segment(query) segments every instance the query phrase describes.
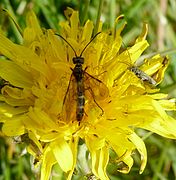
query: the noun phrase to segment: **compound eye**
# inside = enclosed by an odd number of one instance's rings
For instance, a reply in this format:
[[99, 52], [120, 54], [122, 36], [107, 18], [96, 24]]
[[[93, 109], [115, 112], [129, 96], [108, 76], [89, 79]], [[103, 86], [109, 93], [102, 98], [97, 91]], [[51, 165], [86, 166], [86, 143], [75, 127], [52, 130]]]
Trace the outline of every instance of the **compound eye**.
[[77, 58], [75, 56], [73, 59], [73, 63], [76, 64], [77, 62]]
[[84, 58], [80, 57], [79, 59], [79, 63], [83, 64], [84, 62]]

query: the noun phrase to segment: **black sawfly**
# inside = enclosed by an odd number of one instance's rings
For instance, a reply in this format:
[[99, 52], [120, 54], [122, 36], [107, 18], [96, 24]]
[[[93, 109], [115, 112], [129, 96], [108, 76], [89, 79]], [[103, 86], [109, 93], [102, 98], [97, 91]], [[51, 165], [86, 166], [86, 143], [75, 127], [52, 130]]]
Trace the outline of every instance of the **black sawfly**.
[[[63, 106], [65, 110], [65, 114], [67, 119], [74, 119], [76, 118], [80, 125], [81, 120], [82, 120], [85, 113], [85, 98], [92, 96], [94, 102], [101, 110], [103, 113], [103, 110], [95, 100], [100, 98], [103, 99], [107, 97], [109, 93], [107, 87], [103, 82], [91, 75], [86, 72], [87, 67], [83, 70], [84, 58], [82, 55], [83, 53], [90, 44], [101, 32], [98, 32], [87, 44], [83, 49], [79, 56], [77, 54], [75, 50], [72, 46], [65, 38], [58, 34], [54, 34], [61, 38], [70, 46], [73, 51], [75, 55], [72, 60], [75, 65], [75, 67], [73, 68], [69, 68], [73, 71], [72, 72], [70, 79], [65, 96], [63, 100]], [[76, 108], [76, 113], [71, 112], [75, 110]], [[76, 116], [75, 118], [74, 113]], [[77, 103], [72, 103], [75, 102]]]

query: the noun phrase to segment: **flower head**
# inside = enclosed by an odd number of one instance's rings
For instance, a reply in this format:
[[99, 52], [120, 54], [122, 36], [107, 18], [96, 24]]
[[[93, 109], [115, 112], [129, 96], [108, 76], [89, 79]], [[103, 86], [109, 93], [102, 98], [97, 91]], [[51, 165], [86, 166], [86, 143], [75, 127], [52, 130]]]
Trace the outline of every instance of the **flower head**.
[[[154, 86], [161, 82], [169, 61], [167, 57], [164, 58], [157, 55], [150, 59], [147, 59], [139, 69], [135, 65], [139, 57], [149, 45], [145, 39], [147, 31], [147, 25], [144, 25], [144, 29], [132, 47], [121, 51], [122, 41], [120, 34], [123, 29], [125, 24], [111, 33], [103, 31], [100, 25], [99, 32], [95, 39], [91, 41], [94, 27], [93, 22], [88, 20], [82, 28], [79, 24], [78, 12], [68, 9], [67, 14], [68, 20], [60, 23], [61, 29], [60, 35], [64, 38], [59, 38], [53, 30], [41, 29], [33, 12], [30, 12], [27, 17], [27, 26], [23, 33], [23, 37], [24, 41], [22, 45], [18, 45], [12, 42], [0, 32], [0, 52], [8, 59], [1, 59], [0, 64], [0, 76], [5, 82], [1, 90], [0, 98], [1, 102], [0, 111], [0, 121], [4, 123], [2, 130], [7, 136], [22, 136], [24, 141], [28, 142], [28, 150], [36, 159], [36, 163], [41, 162], [41, 179], [48, 179], [53, 165], [58, 163], [61, 169], [67, 173], [67, 178], [71, 180], [76, 163], [79, 139], [83, 139], [90, 153], [92, 173], [97, 177], [101, 179], [109, 179], [106, 173], [106, 169], [109, 159], [109, 150], [112, 149], [117, 155], [117, 162], [123, 162], [125, 166], [117, 170], [123, 173], [128, 173], [133, 165], [132, 153], [137, 149], [141, 156], [141, 164], [140, 173], [142, 173], [146, 165], [147, 159], [147, 155], [145, 145], [143, 141], [135, 132], [135, 128], [142, 128], [153, 132], [168, 138], [176, 139], [176, 121], [165, 112], [176, 109], [174, 99], [168, 100], [166, 94], [158, 93], [159, 89]], [[78, 58], [79, 54], [84, 61], [81, 67], [81, 81], [78, 81], [74, 73], [75, 65], [72, 58]], [[84, 108], [82, 113], [83, 117], [78, 121], [77, 114], [81, 112], [80, 108]], [[120, 21], [121, 17], [117, 17], [116, 24]], [[86, 46], [90, 41], [90, 45]]]

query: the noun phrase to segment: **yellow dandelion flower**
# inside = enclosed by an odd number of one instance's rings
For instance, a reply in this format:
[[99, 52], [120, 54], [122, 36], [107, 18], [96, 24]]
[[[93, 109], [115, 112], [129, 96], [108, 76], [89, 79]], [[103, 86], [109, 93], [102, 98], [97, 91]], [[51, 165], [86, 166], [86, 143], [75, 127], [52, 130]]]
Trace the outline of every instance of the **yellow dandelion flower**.
[[[137, 60], [143, 52], [149, 45], [145, 39], [147, 32], [147, 25], [145, 25], [141, 34], [137, 39], [133, 46], [123, 51], [120, 50], [122, 43], [122, 38], [120, 34], [123, 29], [125, 24], [111, 33], [103, 32], [100, 23], [99, 33], [92, 41], [93, 28], [93, 22], [88, 20], [82, 28], [79, 24], [78, 12], [70, 9], [66, 12], [68, 20], [60, 23], [61, 29], [60, 37], [52, 30], [41, 29], [34, 13], [30, 12], [27, 17], [27, 26], [23, 33], [23, 44], [19, 45], [12, 42], [0, 32], [0, 51], [7, 59], [0, 59], [0, 77], [4, 82], [1, 88], [0, 101], [1, 99], [0, 114], [0, 121], [4, 123], [2, 129], [5, 134], [9, 136], [21, 136], [28, 146], [28, 151], [36, 158], [35, 163], [37, 164], [41, 163], [41, 179], [49, 179], [53, 165], [58, 163], [61, 169], [66, 173], [67, 179], [71, 179], [77, 162], [79, 139], [83, 139], [90, 153], [92, 173], [98, 178], [105, 180], [109, 179], [106, 173], [106, 168], [109, 161], [109, 150], [112, 149], [117, 155], [117, 163], [123, 162], [124, 166], [117, 170], [123, 173], [128, 173], [133, 165], [133, 159], [132, 154], [136, 148], [141, 157], [141, 162], [140, 173], [142, 173], [146, 165], [147, 159], [147, 154], [145, 145], [142, 139], [135, 132], [135, 128], [142, 128], [153, 132], [168, 138], [176, 139], [176, 120], [167, 114], [167, 111], [175, 110], [175, 99], [168, 100], [166, 94], [159, 93], [159, 91], [156, 87], [162, 80], [169, 61], [167, 57], [156, 56], [146, 60], [140, 68], [135, 65]], [[117, 24], [123, 16], [119, 16], [115, 22]], [[78, 72], [74, 68], [79, 65]]]

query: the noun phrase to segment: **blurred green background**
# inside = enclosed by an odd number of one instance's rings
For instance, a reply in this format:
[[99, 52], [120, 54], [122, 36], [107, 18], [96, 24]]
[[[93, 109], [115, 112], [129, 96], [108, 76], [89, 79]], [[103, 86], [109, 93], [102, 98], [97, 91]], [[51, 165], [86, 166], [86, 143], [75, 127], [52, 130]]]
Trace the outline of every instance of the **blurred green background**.
[[[124, 14], [127, 22], [127, 25], [122, 34], [125, 45], [132, 45], [136, 38], [141, 33], [143, 22], [147, 22], [149, 25], [149, 30], [147, 38], [150, 46], [145, 52], [145, 55], [150, 55], [154, 53], [160, 53], [164, 55], [168, 54], [170, 58], [170, 64], [165, 76], [165, 78], [160, 86], [162, 92], [168, 93], [170, 97], [176, 97], [176, 35], [175, 30], [176, 32], [176, 0], [95, 0], [17, 0], [0, 0], [0, 28], [11, 40], [17, 43], [21, 43], [22, 40], [20, 35], [13, 23], [5, 12], [1, 11], [3, 7], [9, 11], [17, 21], [23, 30], [25, 27], [25, 19], [26, 13], [29, 9], [33, 9], [36, 13], [42, 27], [55, 29], [59, 31], [58, 22], [64, 20], [64, 11], [68, 6], [80, 11], [80, 19], [82, 25], [89, 17], [95, 24], [100, 18], [104, 23], [104, 28], [112, 28], [116, 17], [121, 14]], [[172, 180], [176, 179], [176, 141], [166, 139], [154, 134], [142, 130], [138, 130], [140, 134], [144, 137], [148, 152], [148, 161], [147, 166], [143, 174], [139, 175], [140, 160], [138, 156], [134, 156], [135, 162], [131, 171], [127, 176], [119, 173], [115, 164], [110, 163], [108, 167], [108, 172], [112, 180], [142, 180]], [[37, 179], [37, 173], [30, 164], [31, 158], [28, 154], [25, 153], [23, 144], [16, 145], [13, 140], [4, 137], [0, 131], [0, 180], [20, 180]], [[76, 176], [74, 179], [86, 179], [86, 177]], [[63, 179], [62, 172], [60, 177], [53, 177], [53, 179]], [[56, 166], [55, 170], [57, 173], [61, 170]]]

